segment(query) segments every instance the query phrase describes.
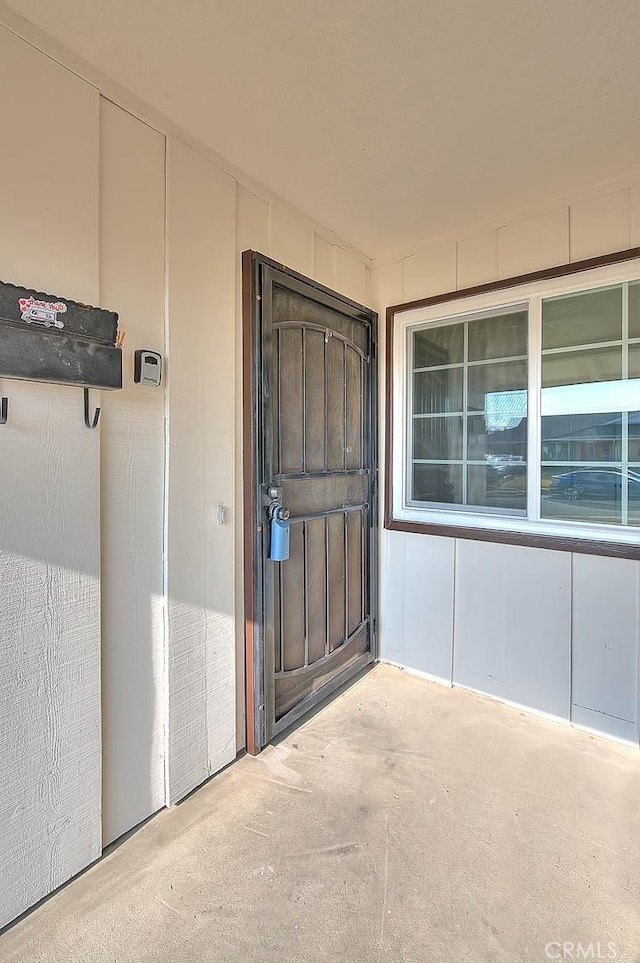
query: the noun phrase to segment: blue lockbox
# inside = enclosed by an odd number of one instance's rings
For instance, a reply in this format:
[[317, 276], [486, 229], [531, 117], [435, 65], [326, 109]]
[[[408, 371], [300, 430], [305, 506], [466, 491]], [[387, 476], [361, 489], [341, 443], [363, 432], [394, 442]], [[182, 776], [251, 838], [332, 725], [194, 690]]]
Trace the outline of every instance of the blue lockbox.
[[[290, 523], [288, 520], [288, 512], [280, 508], [276, 508], [271, 521], [270, 560], [280, 562], [285, 561], [289, 558], [290, 544]], [[281, 518], [282, 513], [285, 517]]]

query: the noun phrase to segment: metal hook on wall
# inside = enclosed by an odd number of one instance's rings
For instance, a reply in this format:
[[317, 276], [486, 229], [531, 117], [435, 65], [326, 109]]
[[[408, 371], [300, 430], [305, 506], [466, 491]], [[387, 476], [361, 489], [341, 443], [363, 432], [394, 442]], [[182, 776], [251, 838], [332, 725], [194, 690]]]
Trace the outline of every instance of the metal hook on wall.
[[4, 396], [0, 400], [0, 425], [6, 424], [8, 419], [8, 398]]
[[89, 412], [89, 388], [84, 388], [84, 424], [89, 429], [95, 429], [98, 424], [100, 416], [101, 408], [97, 407], [92, 420], [90, 419]]

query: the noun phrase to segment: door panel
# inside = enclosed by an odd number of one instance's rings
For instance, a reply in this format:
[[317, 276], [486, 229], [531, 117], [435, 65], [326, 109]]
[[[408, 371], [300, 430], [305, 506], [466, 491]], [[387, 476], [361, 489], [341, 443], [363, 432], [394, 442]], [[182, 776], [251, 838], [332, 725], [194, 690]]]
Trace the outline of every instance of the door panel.
[[[248, 734], [249, 750], [258, 751], [266, 742], [374, 657], [375, 569], [375, 376], [376, 314], [249, 251], [244, 256], [245, 286], [245, 439], [249, 447], [245, 469], [245, 491], [253, 526], [244, 543], [251, 557], [246, 569], [247, 587], [247, 703], [254, 708]], [[290, 552], [288, 560], [276, 563], [268, 558], [272, 511], [284, 507], [290, 511]]]

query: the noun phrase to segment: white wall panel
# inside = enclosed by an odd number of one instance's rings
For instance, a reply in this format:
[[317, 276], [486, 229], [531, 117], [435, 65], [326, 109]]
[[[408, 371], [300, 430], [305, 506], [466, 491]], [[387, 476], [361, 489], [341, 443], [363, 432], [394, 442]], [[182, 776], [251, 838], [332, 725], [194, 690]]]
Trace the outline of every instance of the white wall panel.
[[[84, 427], [81, 389], [4, 381], [0, 389], [9, 399], [9, 424], [0, 427], [0, 802], [0, 927], [97, 858], [101, 850], [99, 459], [100, 434]], [[4, 130], [0, 161], [0, 278], [73, 299], [95, 303], [98, 297], [98, 96], [95, 90], [0, 28], [0, 109]]]
[[[169, 462], [168, 516], [169, 737], [169, 800], [174, 803], [235, 756], [234, 521], [232, 510], [234, 494], [234, 317], [236, 290], [235, 183], [231, 178], [179, 141], [170, 138], [168, 158]], [[226, 524], [218, 526], [215, 513], [219, 504], [226, 508]]]
[[289, 267], [309, 277], [313, 277], [314, 263], [314, 251], [315, 233], [313, 229], [313, 223], [306, 218], [298, 214], [284, 203], [275, 202], [270, 205], [271, 215], [270, 255], [276, 260]]
[[[269, 203], [238, 184], [236, 194], [237, 248], [239, 254], [250, 249], [266, 255], [269, 253]], [[240, 280], [241, 275], [237, 273]]]
[[638, 633], [639, 629], [638, 584], [639, 565], [636, 561], [575, 554], [573, 558], [573, 653], [572, 676], [572, 718], [574, 722], [626, 739], [638, 741]]
[[384, 311], [389, 305], [401, 303], [404, 299], [403, 288], [403, 273], [401, 261], [393, 261], [371, 268], [371, 287], [372, 303], [378, 311], [384, 324]]
[[120, 328], [127, 333], [123, 351], [123, 391], [102, 394], [101, 447], [103, 792], [103, 841], [109, 843], [163, 806], [165, 800], [164, 748], [163, 504], [164, 500], [164, 388], [157, 389], [133, 384], [133, 355], [136, 348], [149, 348], [164, 353], [164, 327], [165, 137], [104, 99], [100, 102], [100, 300], [120, 315]]
[[454, 663], [454, 682], [563, 718], [569, 718], [571, 603], [571, 555], [565, 553], [458, 539], [456, 557]]
[[334, 262], [333, 245], [320, 235], [316, 233], [314, 239], [314, 278], [321, 283], [329, 287], [334, 287]]
[[404, 581], [406, 569], [406, 533], [383, 530], [381, 537], [380, 566], [380, 627], [379, 636], [380, 658], [413, 668], [404, 655], [405, 634], [404, 621], [406, 597]]
[[447, 684], [451, 684], [454, 595], [454, 562], [455, 540], [397, 532], [387, 532], [384, 542], [383, 590], [381, 624], [381, 658], [421, 672]]
[[492, 231], [458, 241], [457, 250], [457, 288], [462, 289], [495, 280], [498, 275], [497, 231]]
[[627, 249], [630, 245], [630, 191], [625, 189], [586, 201], [572, 204], [570, 208], [570, 240], [571, 260], [575, 261], [619, 250]]
[[515, 222], [498, 229], [498, 265], [499, 277], [506, 278], [530, 272], [553, 265], [567, 263], [569, 259], [569, 208], [563, 207], [549, 212]]
[[361, 304], [365, 303], [367, 298], [367, 279], [368, 269], [364, 263], [337, 245], [333, 246], [334, 257], [334, 272], [333, 287], [340, 293]]
[[444, 240], [432, 242], [418, 253], [403, 259], [403, 291], [404, 300], [408, 301], [447, 292], [456, 289], [456, 245], [455, 241]]

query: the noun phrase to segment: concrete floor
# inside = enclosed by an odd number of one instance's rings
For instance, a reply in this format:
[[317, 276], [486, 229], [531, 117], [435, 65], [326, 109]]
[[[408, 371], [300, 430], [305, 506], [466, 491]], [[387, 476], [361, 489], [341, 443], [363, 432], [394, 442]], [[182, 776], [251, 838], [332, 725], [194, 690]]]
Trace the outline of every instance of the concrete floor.
[[163, 812], [81, 876], [0, 937], [2, 963], [97, 963], [132, 961], [292, 963], [296, 961], [402, 961], [420, 963], [586, 959], [640, 960], [640, 752], [521, 713], [465, 691], [441, 688], [388, 666], [379, 666], [259, 758], [244, 757], [173, 810]]

